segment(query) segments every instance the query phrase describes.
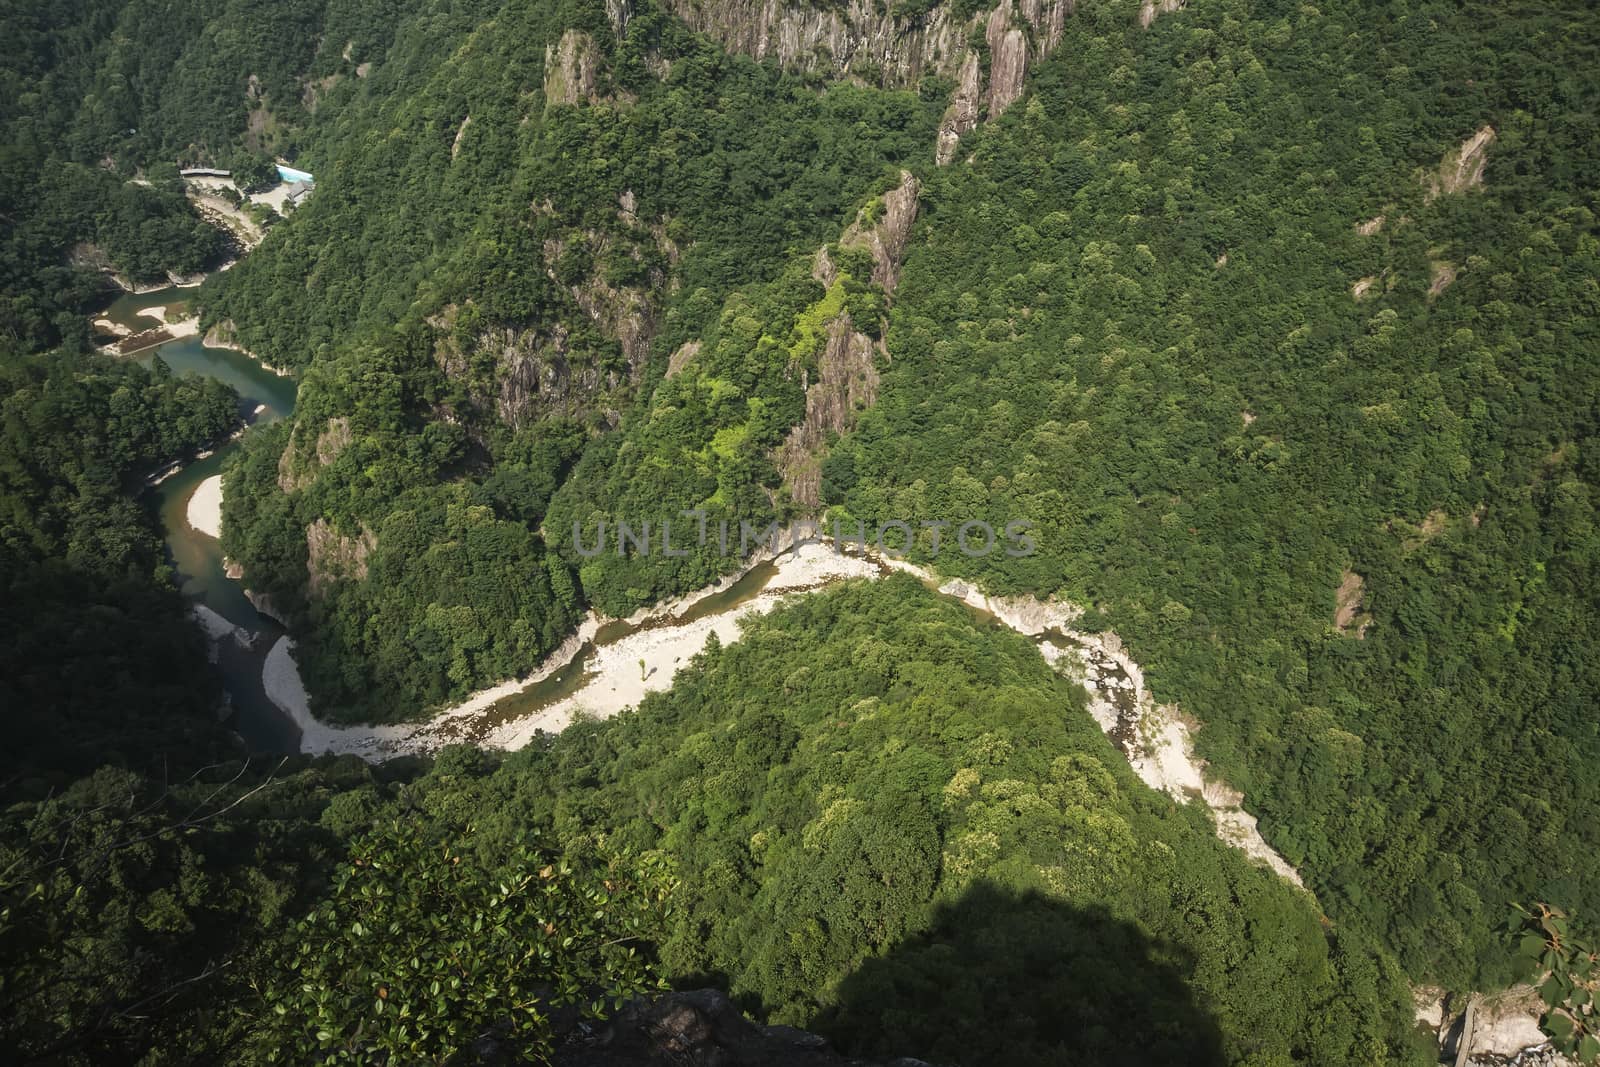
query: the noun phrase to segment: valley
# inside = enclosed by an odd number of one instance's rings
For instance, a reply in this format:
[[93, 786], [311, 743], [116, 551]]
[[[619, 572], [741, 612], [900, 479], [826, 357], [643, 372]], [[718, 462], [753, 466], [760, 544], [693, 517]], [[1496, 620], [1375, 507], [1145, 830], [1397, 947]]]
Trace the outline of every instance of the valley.
[[[745, 0], [285, 0], [85, 0], [0, 15], [0, 528], [0, 700], [9, 722], [0, 786], [0, 1032], [24, 1062], [747, 1063], [830, 1045], [851, 1062], [1317, 1065], [1600, 1061], [1600, 602], [1600, 423], [1600, 143], [1595, 20], [1539, 4], [955, 1], [748, 4]], [[895, 533], [879, 547], [792, 536], [806, 525]]]

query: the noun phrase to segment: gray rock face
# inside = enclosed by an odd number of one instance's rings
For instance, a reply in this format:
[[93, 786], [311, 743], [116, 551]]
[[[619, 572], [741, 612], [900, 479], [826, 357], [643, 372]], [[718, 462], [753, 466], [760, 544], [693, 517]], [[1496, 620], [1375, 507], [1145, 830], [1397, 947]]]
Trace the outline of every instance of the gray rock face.
[[773, 459], [793, 500], [809, 512], [821, 507], [821, 462], [829, 439], [853, 429], [858, 413], [876, 402], [879, 380], [874, 347], [868, 336], [854, 330], [849, 313], [843, 313], [827, 323], [827, 339], [818, 361], [818, 381], [806, 388], [806, 417], [793, 428]]
[[[874, 264], [872, 273], [873, 281], [882, 288], [886, 296], [892, 296], [897, 284], [900, 267], [918, 211], [920, 184], [908, 171], [901, 171], [899, 184], [881, 197], [881, 211], [875, 223], [868, 225], [859, 216], [841, 237], [840, 247], [865, 247], [872, 255]], [[823, 284], [832, 285], [831, 277]], [[817, 271], [824, 270], [819, 261]]]
[[598, 50], [592, 38], [587, 34], [577, 30], [567, 30], [556, 45], [547, 46], [545, 60], [544, 93], [548, 105], [574, 105], [592, 101], [595, 93], [598, 58]]
[[955, 18], [950, 4], [942, 4], [919, 16], [902, 19], [874, 0], [854, 0], [835, 6], [782, 3], [777, 0], [669, 0], [668, 6], [692, 28], [713, 37], [726, 48], [762, 59], [771, 57], [787, 68], [839, 77], [854, 75], [887, 87], [910, 87], [925, 73], [953, 75], [968, 51], [966, 36], [972, 24]]
[[1020, 97], [1029, 63], [1029, 52], [1027, 38], [1021, 29], [1013, 27], [1013, 5], [1011, 0], [1006, 0], [989, 15], [985, 34], [990, 53], [990, 84], [987, 117], [991, 119], [998, 117]]
[[[877, 0], [854, 0], [827, 7], [773, 0], [668, 0], [669, 8], [693, 28], [712, 37], [729, 50], [776, 61], [784, 67], [839, 78], [856, 78], [888, 88], [913, 86], [927, 73], [955, 79], [957, 86], [938, 132], [937, 159], [942, 165], [954, 158], [957, 141], [984, 117], [995, 118], [1019, 98], [1030, 64], [1048, 55], [1059, 43], [1075, 0], [1005, 0], [966, 19], [957, 17], [953, 3], [942, 3], [916, 16], [901, 16]], [[990, 55], [990, 79], [985, 93], [980, 58], [971, 41], [975, 30], [982, 30]]]
[[941, 166], [950, 162], [954, 157], [960, 138], [978, 125], [982, 84], [981, 61], [976, 53], [969, 53], [961, 69], [956, 89], [941, 121], [937, 137], [936, 162]]

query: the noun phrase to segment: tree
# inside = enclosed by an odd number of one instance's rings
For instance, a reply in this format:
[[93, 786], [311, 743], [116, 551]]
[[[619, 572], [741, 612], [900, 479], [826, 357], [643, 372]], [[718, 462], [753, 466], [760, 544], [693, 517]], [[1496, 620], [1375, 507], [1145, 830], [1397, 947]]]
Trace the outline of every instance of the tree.
[[357, 1063], [442, 1063], [484, 1038], [506, 1042], [514, 1054], [535, 1062], [547, 1058], [552, 1044], [552, 1012], [567, 1007], [594, 1018], [626, 997], [661, 984], [643, 945], [659, 928], [671, 883], [659, 862], [587, 857], [577, 866], [529, 841], [518, 843], [502, 864], [486, 865], [471, 852], [471, 827], [451, 832], [409, 821], [392, 823], [355, 841], [327, 899], [299, 923], [256, 982], [264, 1006], [253, 1034], [255, 1055], [268, 1063], [332, 1059]]

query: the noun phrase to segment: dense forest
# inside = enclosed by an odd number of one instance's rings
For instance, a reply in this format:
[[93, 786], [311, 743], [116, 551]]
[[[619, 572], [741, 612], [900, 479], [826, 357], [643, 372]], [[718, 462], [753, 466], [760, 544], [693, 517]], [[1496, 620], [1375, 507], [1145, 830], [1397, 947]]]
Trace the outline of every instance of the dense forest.
[[[1565, 916], [1600, 915], [1600, 535], [1600, 225], [1599, 22], [1539, 3], [1200, 1], [1184, 6], [1084, 0], [1050, 28], [1051, 4], [788, 5], [792, 18], [893, 26], [871, 56], [767, 49], [758, 5], [649, 2], [454, 0], [90, 0], [47, 6], [0, 3], [0, 593], [0, 697], [13, 731], [0, 778], [0, 1029], [24, 1062], [457, 1062], [469, 1054], [558, 1060], [576, 1024], [650, 988], [719, 986], [754, 1018], [815, 1029], [851, 1055], [961, 1063], [1427, 1063], [1407, 986], [1490, 990], [1547, 969], [1526, 947], [1570, 957]], [[352, 723], [415, 718], [536, 665], [592, 611], [620, 617], [738, 570], [748, 552], [702, 541], [685, 555], [581, 549], [621, 523], [766, 525], [806, 517], [923, 530], [910, 555], [995, 594], [1064, 598], [1087, 609], [1079, 625], [1120, 635], [1160, 703], [1197, 722], [1196, 747], [1307, 883], [1302, 892], [1218, 840], [1206, 809], [1149, 790], [1031, 644], [902, 578], [803, 595], [695, 658], [665, 694], [506, 755], [463, 746], [384, 764], [250, 754], [217, 720], [222, 691], [163, 552], [144, 477], [232, 433], [239, 399], [220, 385], [89, 353], [88, 312], [105, 288], [212, 269], [239, 251], [194, 212], [176, 168], [199, 163], [269, 180], [274, 158], [314, 171], [317, 193], [197, 293], [203, 328], [299, 378], [294, 417], [247, 432], [227, 464], [221, 548], [288, 624], [316, 714]], [[934, 552], [931, 524], [1028, 522], [1032, 554]]]
[[[1201, 719], [1200, 751], [1257, 806], [1270, 840], [1308, 874], [1324, 908], [1391, 945], [1411, 973], [1459, 983], [1505, 981], [1511, 964], [1498, 932], [1509, 901], [1550, 898], [1593, 913], [1600, 842], [1600, 755], [1595, 446], [1600, 396], [1594, 89], [1565, 59], [1595, 52], [1595, 26], [1533, 11], [1366, 13], [1359, 34], [1329, 12], [1261, 27], [1307, 65], [1264, 51], [1225, 5], [1205, 4], [1155, 28], [1137, 50], [1101, 47], [1070, 25], [1072, 67], [1041, 71], [1018, 120], [984, 130], [971, 165], [939, 172], [927, 194], [937, 213], [911, 250], [892, 319], [882, 400], [828, 460], [826, 482], [841, 513], [870, 522], [967, 514], [1032, 520], [1041, 551], [1030, 559], [942, 557], [940, 563], [1002, 592], [1060, 593], [1089, 606], [1133, 646], [1157, 693]], [[1480, 189], [1434, 196], [1419, 176], [1486, 123], [1498, 131]], [[1355, 587], [1357, 617], [1339, 622], [1337, 597]], [[1363, 276], [1380, 279], [1361, 299], [1350, 291]]]
[[[785, 371], [791, 342], [740, 352], [765, 329], [784, 337], [824, 294], [799, 257], [836, 238], [861, 206], [894, 180], [896, 164], [928, 158], [938, 115], [937, 99], [843, 87], [821, 94], [779, 72], [722, 52], [658, 13], [637, 12], [619, 43], [602, 13], [512, 5], [472, 30], [463, 48], [445, 58], [422, 31], [396, 42], [403, 59], [368, 76], [376, 91], [351, 104], [308, 157], [330, 156], [334, 175], [285, 231], [202, 290], [203, 315], [271, 364], [306, 368], [294, 437], [258, 440], [232, 473], [223, 547], [312, 640], [301, 642], [303, 671], [324, 715], [362, 720], [407, 716], [525, 669], [556, 644], [577, 618], [582, 581], [609, 610], [706, 583], [730, 563], [703, 557], [669, 575], [627, 565], [604, 577], [578, 575], [569, 530], [597, 507], [693, 505], [727, 482], [717, 510], [736, 524], [764, 506], [765, 453], [804, 409], [800, 381]], [[665, 491], [655, 477], [611, 470], [612, 429], [665, 374], [660, 354], [705, 337], [704, 358], [669, 386], [684, 398], [666, 435], [690, 426], [699, 451], [722, 429], [721, 453], [696, 466], [666, 464], [687, 480]], [[529, 60], [576, 19], [591, 42], [613, 41], [615, 61], [596, 74], [589, 107], [528, 97]], [[370, 540], [365, 582], [308, 583], [307, 528], [320, 519], [350, 541]], [[850, 289], [859, 314], [875, 323], [880, 307], [864, 274]], [[408, 133], [379, 143], [368, 132], [379, 123]], [[574, 496], [552, 511], [552, 496], [564, 483]]]
[[141, 768], [159, 765], [168, 750], [194, 755], [214, 745], [214, 712], [223, 692], [206, 667], [205, 646], [171, 580], [156, 524], [127, 491], [170, 460], [182, 458], [227, 436], [240, 422], [234, 391], [209, 380], [175, 377], [157, 360], [153, 368], [59, 351], [44, 361], [0, 353], [0, 595], [0, 699], [10, 734], [0, 764], [0, 795], [49, 789], [109, 763]]
[[[776, 1021], [813, 1027], [859, 1055], [921, 1054], [934, 1062], [1271, 1063], [1425, 1062], [1399, 968], [1356, 938], [1327, 928], [1310, 899], [1214, 838], [1203, 814], [1144, 788], [1082, 710], [1081, 690], [1046, 667], [1029, 644], [902, 579], [808, 598], [753, 625], [738, 644], [706, 649], [675, 688], [614, 722], [582, 725], [499, 762], [473, 747], [448, 748], [431, 763], [368, 767], [356, 759], [216, 764], [175, 782], [107, 768], [57, 796], [12, 806], [6, 821], [6, 859], [29, 873], [9, 880], [6, 989], [16, 1005], [5, 1032], [26, 1058], [126, 1056], [179, 1039], [195, 1059], [252, 1061], [348, 1049], [368, 1058], [458, 1049], [484, 1032], [531, 1050], [554, 1040], [547, 1018], [505, 1019], [516, 999], [503, 985], [558, 975], [581, 997], [720, 978], [745, 1007]], [[507, 960], [543, 943], [538, 968], [507, 968]], [[371, 1016], [375, 988], [405, 1027]], [[440, 999], [439, 979], [471, 976]]]

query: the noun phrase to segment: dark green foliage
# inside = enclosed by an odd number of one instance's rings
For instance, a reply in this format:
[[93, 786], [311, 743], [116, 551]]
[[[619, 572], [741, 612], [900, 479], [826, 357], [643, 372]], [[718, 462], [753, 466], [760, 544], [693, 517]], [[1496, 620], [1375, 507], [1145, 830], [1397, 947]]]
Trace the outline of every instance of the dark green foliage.
[[158, 766], [168, 752], [187, 761], [217, 742], [214, 710], [221, 692], [205, 668], [205, 647], [170, 580], [153, 518], [124, 492], [151, 471], [225, 437], [239, 422], [234, 390], [211, 380], [172, 376], [158, 360], [153, 372], [128, 362], [58, 353], [35, 357], [0, 357], [0, 603], [0, 701], [7, 731], [0, 793], [68, 780], [108, 761], [139, 767]]
[[[1541, 897], [1592, 913], [1600, 880], [1600, 739], [1593, 713], [1600, 682], [1596, 610], [1596, 405], [1600, 398], [1594, 85], [1576, 74], [1596, 53], [1595, 22], [1514, 4], [1485, 19], [1438, 4], [1405, 9], [1327, 4], [1279, 12], [1219, 2], [1160, 19], [1149, 32], [1073, 18], [1058, 54], [1036, 72], [1033, 96], [973, 139], [974, 163], [937, 172], [891, 315], [881, 401], [824, 468], [831, 499], [845, 518], [1031, 520], [1041, 549], [1033, 558], [940, 556], [939, 567], [1001, 592], [1063, 593], [1127, 639], [1161, 701], [1176, 701], [1204, 723], [1197, 742], [1217, 772], [1249, 795], [1270, 841], [1304, 871], [1331, 915], [1394, 947], [1413, 976], [1482, 987], [1510, 979], [1509, 959], [1494, 929], [1508, 899]], [[1497, 129], [1482, 188], [1429, 199], [1420, 174], [1486, 122]], [[1336, 629], [1335, 589], [1363, 577], [1356, 618]], [[1461, 268], [1452, 286], [1430, 294], [1433, 262]], [[1364, 300], [1352, 299], [1353, 282], [1380, 279]], [[1382, 213], [1383, 228], [1365, 236], [1355, 226]]]
[[549, 743], [512, 756], [494, 776], [477, 780], [463, 768], [417, 783], [417, 803], [433, 817], [478, 810], [481, 848], [494, 855], [527, 824], [547, 825], [576, 848], [593, 839], [672, 854], [680, 881], [672, 925], [659, 950], [665, 970], [685, 982], [720, 974], [736, 997], [774, 1021], [821, 1028], [857, 1054], [918, 1056], [942, 1063], [1055, 1063], [1070, 1052], [1089, 1062], [1412, 1062], [1405, 988], [1396, 969], [1344, 934], [1325, 933], [1311, 900], [1216, 839], [1198, 806], [1178, 807], [1140, 784], [1083, 709], [1081, 690], [1053, 674], [1026, 640], [984, 623], [906, 577], [810, 595], [748, 625], [739, 643], [703, 653], [669, 690], [612, 722], [576, 725]]
[[186, 275], [213, 264], [227, 245], [222, 235], [195, 216], [176, 183], [133, 184], [111, 172], [74, 162], [26, 155], [13, 149], [0, 156], [0, 351], [34, 352], [58, 343], [86, 349], [87, 336], [82, 317], [95, 296], [111, 284], [103, 272], [117, 270], [134, 282], [165, 281], [167, 270]]
[[265, 1008], [256, 1017], [251, 1036], [254, 1055], [262, 1061], [300, 1063], [329, 1057], [359, 1063], [447, 1063], [487, 1036], [516, 1050], [519, 1061], [546, 1062], [552, 1047], [552, 1013], [569, 1008], [595, 1018], [627, 997], [659, 985], [642, 950], [657, 932], [669, 884], [659, 873], [618, 858], [577, 871], [530, 842], [486, 865], [466, 851], [471, 833], [407, 821], [356, 839], [325, 900], [292, 930], [259, 981]]
[[0, 1024], [12, 1062], [84, 1063], [133, 1062], [148, 1053], [173, 1056], [156, 1062], [220, 1062], [233, 1058], [222, 1051], [232, 1040], [236, 1018], [223, 991], [246, 971], [256, 943], [277, 935], [302, 903], [302, 881], [328, 867], [332, 837], [317, 828], [317, 815], [334, 788], [356, 789], [369, 772], [350, 761], [340, 770], [304, 774], [239, 764], [211, 767], [164, 781], [106, 767], [47, 800], [10, 808], [0, 822], [0, 996], [6, 1005]]

